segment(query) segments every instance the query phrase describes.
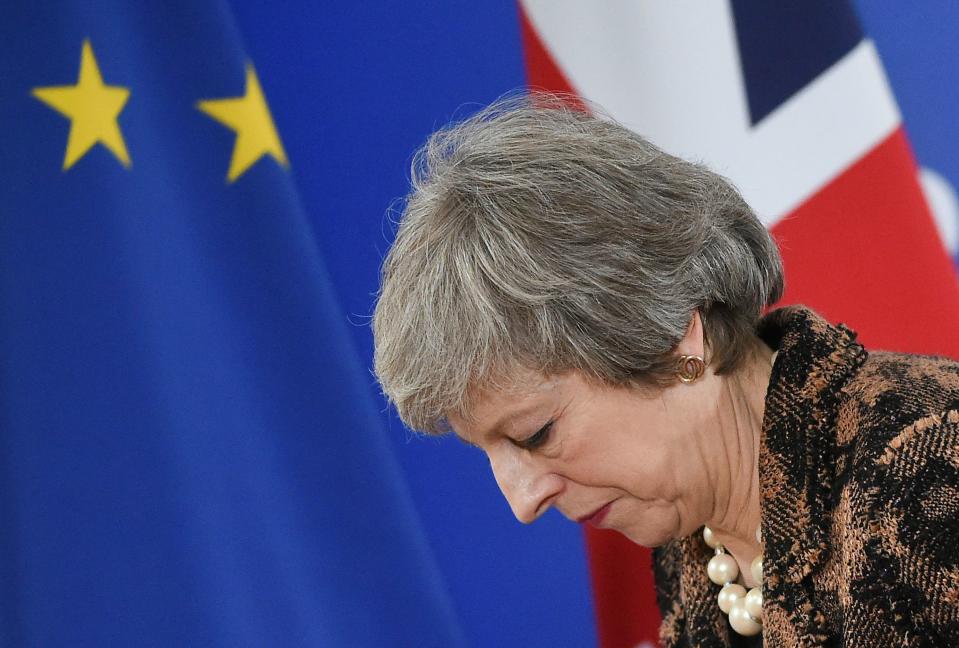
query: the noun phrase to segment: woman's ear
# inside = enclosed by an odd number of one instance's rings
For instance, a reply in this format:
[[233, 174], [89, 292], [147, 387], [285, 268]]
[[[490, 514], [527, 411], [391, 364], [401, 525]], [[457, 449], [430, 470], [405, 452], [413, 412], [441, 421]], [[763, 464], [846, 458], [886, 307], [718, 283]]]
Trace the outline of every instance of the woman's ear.
[[694, 355], [705, 359], [705, 340], [703, 324], [699, 309], [695, 309], [692, 314], [687, 330], [684, 336], [677, 345], [676, 350], [677, 355]]

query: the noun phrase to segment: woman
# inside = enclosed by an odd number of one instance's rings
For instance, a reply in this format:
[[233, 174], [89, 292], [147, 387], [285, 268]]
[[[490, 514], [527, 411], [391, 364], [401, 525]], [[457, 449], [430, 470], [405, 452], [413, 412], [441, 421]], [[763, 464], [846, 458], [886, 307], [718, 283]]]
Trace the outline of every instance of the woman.
[[959, 363], [937, 358], [866, 352], [845, 326], [831, 326], [811, 310], [793, 305], [759, 316], [783, 294], [783, 272], [777, 249], [764, 227], [729, 182], [701, 167], [670, 156], [616, 123], [564, 108], [556, 99], [504, 102], [434, 135], [415, 158], [412, 190], [386, 263], [374, 321], [376, 371], [385, 392], [409, 427], [435, 433], [451, 431], [488, 454], [495, 478], [518, 520], [529, 523], [553, 506], [573, 520], [618, 530], [638, 544], [656, 548], [654, 564], [665, 646], [776, 645], [959, 645]]

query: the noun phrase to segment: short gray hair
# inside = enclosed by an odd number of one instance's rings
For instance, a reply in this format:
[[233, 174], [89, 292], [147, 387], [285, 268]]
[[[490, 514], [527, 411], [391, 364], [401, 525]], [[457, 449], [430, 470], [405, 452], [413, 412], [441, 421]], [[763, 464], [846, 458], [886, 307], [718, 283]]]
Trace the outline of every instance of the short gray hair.
[[781, 298], [784, 272], [775, 242], [735, 188], [725, 179], [707, 169], [668, 154], [613, 120], [568, 107], [561, 96], [541, 94], [503, 99], [466, 120], [436, 132], [414, 156], [409, 193], [394, 242], [382, 268], [382, 283], [373, 319], [376, 375], [407, 426], [432, 433], [446, 432], [449, 414], [467, 417], [477, 389], [508, 385], [510, 377], [533, 371], [547, 376], [571, 370], [612, 385], [662, 385], [675, 381], [676, 358], [670, 353], [686, 331], [695, 308], [700, 310], [716, 373], [736, 370], [756, 343], [755, 328], [762, 309]]

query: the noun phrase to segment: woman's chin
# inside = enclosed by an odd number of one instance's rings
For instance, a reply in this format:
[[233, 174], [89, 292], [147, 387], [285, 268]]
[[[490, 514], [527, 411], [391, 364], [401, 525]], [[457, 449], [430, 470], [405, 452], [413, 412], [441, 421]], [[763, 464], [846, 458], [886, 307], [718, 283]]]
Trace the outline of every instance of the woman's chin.
[[623, 535], [635, 544], [651, 549], [665, 544], [674, 538], [673, 530], [651, 525], [638, 524], [626, 529], [616, 529]]

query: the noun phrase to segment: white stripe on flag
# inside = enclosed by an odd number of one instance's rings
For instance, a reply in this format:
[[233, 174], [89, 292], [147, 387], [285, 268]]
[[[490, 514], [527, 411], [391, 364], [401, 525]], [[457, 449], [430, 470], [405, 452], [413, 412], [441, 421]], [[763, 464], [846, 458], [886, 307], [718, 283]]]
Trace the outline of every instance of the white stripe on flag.
[[772, 226], [898, 128], [901, 118], [872, 41], [866, 40], [761, 121], [755, 128], [750, 123], [731, 9], [727, 2], [692, 2], [687, 0], [657, 3], [607, 2], [586, 4], [577, 0], [523, 0], [522, 4], [537, 34], [575, 90], [584, 98], [596, 102], [618, 120], [673, 153], [702, 162], [731, 178], [767, 225]]

